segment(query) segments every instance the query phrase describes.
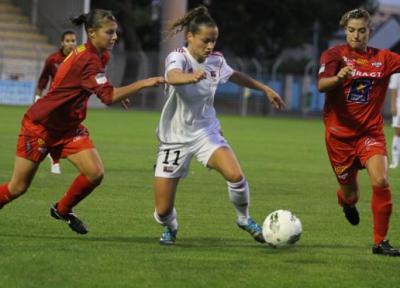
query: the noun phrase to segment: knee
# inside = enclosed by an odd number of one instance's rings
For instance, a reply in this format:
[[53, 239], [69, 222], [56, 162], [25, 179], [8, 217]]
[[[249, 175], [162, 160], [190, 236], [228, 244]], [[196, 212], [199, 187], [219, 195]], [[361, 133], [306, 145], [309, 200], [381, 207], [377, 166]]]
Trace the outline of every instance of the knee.
[[389, 183], [386, 176], [378, 176], [380, 177], [375, 177], [372, 181], [372, 185], [375, 186], [382, 188], [385, 188], [389, 186]]
[[91, 183], [97, 186], [98, 185], [101, 183], [104, 177], [105, 173], [103, 168], [98, 168], [85, 175]]
[[236, 183], [242, 181], [240, 180], [244, 179], [244, 175], [239, 171], [228, 171], [230, 172], [225, 175], [225, 180], [232, 183]]
[[19, 181], [17, 182], [10, 182], [9, 187], [10, 194], [16, 197], [17, 197], [25, 193], [29, 187], [30, 185], [31, 184], [23, 181]]

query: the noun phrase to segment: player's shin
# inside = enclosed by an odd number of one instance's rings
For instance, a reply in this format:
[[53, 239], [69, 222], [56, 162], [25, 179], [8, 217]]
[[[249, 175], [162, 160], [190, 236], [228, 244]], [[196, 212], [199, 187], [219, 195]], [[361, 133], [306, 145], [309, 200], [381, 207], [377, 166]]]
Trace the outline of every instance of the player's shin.
[[82, 200], [87, 196], [97, 187], [99, 183], [93, 183], [89, 181], [87, 177], [83, 175], [79, 175], [74, 181], [66, 193], [61, 200], [57, 203], [57, 209], [60, 214], [66, 214], [72, 211], [73, 206], [74, 207]]
[[372, 197], [371, 206], [373, 214], [374, 224], [374, 243], [378, 244], [385, 239], [388, 230], [390, 217], [392, 211], [391, 188], [389, 187], [383, 187], [373, 186], [373, 190]]
[[247, 181], [243, 176], [243, 179], [238, 182], [234, 183], [227, 181], [229, 197], [235, 208], [238, 218], [238, 223], [242, 225], [246, 225], [249, 218], [249, 187]]

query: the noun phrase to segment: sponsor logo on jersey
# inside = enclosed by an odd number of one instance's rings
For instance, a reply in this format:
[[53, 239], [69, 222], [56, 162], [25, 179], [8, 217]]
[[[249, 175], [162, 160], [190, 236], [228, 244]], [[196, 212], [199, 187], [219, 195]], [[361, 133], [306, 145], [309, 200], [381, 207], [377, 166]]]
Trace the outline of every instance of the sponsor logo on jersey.
[[104, 73], [98, 73], [95, 77], [96, 83], [100, 85], [103, 84], [105, 84], [107, 81], [107, 79]]
[[382, 66], [382, 62], [375, 62], [371, 63], [371, 65], [378, 68]]
[[357, 70], [353, 70], [352, 73], [353, 76], [369, 77], [373, 78], [377, 78], [381, 77], [382, 73], [380, 72], [364, 72]]

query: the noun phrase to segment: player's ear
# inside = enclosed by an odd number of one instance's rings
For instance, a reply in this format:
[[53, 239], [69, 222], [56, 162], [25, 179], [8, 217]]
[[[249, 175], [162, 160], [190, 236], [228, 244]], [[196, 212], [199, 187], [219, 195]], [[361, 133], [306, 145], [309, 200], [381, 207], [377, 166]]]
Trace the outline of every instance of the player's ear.
[[88, 35], [90, 39], [93, 39], [95, 36], [96, 29], [92, 28], [89, 28], [87, 32], [88, 32]]
[[186, 37], [186, 39], [188, 43], [191, 42], [194, 36], [192, 32], [187, 32]]

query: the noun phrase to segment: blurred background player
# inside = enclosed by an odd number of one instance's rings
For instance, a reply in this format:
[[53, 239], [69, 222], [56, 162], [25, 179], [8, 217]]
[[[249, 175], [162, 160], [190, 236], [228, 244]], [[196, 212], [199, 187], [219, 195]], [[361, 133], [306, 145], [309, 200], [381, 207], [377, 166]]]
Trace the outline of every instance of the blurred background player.
[[[63, 32], [61, 38], [61, 47], [55, 52], [48, 56], [46, 60], [42, 71], [38, 81], [37, 87], [35, 93], [35, 102], [42, 97], [42, 93], [47, 87], [51, 85], [51, 82], [54, 78], [59, 66], [69, 54], [76, 46], [76, 33], [70, 30], [66, 30], [68, 31]], [[59, 159], [55, 159], [48, 153], [51, 163], [51, 172], [55, 174], [60, 174], [61, 170], [60, 166]]]
[[318, 86], [321, 92], [326, 92], [324, 111], [323, 117], [326, 129], [326, 147], [331, 164], [340, 186], [337, 192], [338, 200], [348, 221], [353, 225], [359, 224], [359, 214], [355, 205], [359, 198], [359, 189], [357, 179], [358, 169], [367, 168], [372, 187], [372, 198], [371, 202], [374, 224], [374, 244], [372, 248], [372, 253], [393, 256], [400, 256], [400, 251], [393, 248], [386, 239], [392, 209], [391, 190], [387, 175], [387, 159], [386, 142], [383, 129], [383, 119], [381, 112], [389, 82], [390, 75], [400, 71], [400, 55], [389, 51], [372, 48], [367, 46], [371, 30], [371, 19], [369, 13], [363, 9], [355, 9], [344, 14], [340, 22], [345, 31], [347, 44], [335, 46], [325, 51], [321, 55]]
[[193, 155], [205, 166], [216, 170], [224, 177], [227, 182], [229, 197], [236, 209], [238, 226], [251, 234], [254, 239], [259, 242], [265, 242], [261, 227], [249, 216], [249, 186], [236, 157], [230, 146], [221, 134], [221, 128], [213, 105], [215, 92], [219, 83], [230, 81], [242, 86], [262, 91], [275, 108], [282, 109], [284, 104], [280, 96], [267, 86], [240, 72], [233, 70], [226, 62], [222, 54], [217, 52], [213, 52], [218, 36], [218, 28], [205, 6], [199, 6], [189, 12], [172, 24], [168, 32], [173, 35], [185, 29], [187, 46], [176, 49], [167, 56], [165, 63], [165, 74], [168, 85], [165, 91], [168, 98], [163, 108], [158, 128], [158, 138], [160, 142], [156, 165], [154, 186], [155, 192], [155, 209], [154, 216], [157, 222], [166, 227], [160, 239], [160, 244], [170, 245], [175, 243], [178, 229], [177, 215], [174, 206], [176, 192], [179, 180], [187, 175]]
[[60, 66], [50, 89], [48, 93], [31, 106], [24, 115], [18, 141], [14, 170], [10, 181], [0, 185], [0, 208], [27, 191], [40, 164], [49, 152], [58, 157], [67, 158], [78, 169], [79, 174], [65, 194], [58, 202], [51, 207], [50, 212], [53, 218], [66, 222], [72, 230], [80, 234], [86, 234], [88, 230], [87, 226], [72, 212], [73, 208], [88, 195], [101, 183], [104, 173], [104, 168], [100, 157], [94, 145], [89, 136], [89, 132], [81, 123], [86, 117], [88, 99], [93, 94], [100, 98], [102, 102], [108, 105], [122, 100], [136, 94], [144, 88], [155, 86], [164, 82], [163, 77], [157, 77], [140, 80], [124, 87], [114, 88], [109, 82], [105, 75], [105, 66], [109, 58], [108, 52], [112, 49], [117, 39], [117, 21], [110, 11], [97, 9], [87, 14], [83, 14], [71, 21], [78, 26], [84, 24], [88, 39], [87, 43], [76, 48]]
[[388, 166], [391, 168], [397, 168], [399, 163], [400, 151], [400, 93], [400, 73], [396, 73], [391, 76], [390, 80], [389, 87], [391, 94], [391, 105], [392, 123], [392, 127], [394, 127], [394, 133], [392, 141], [391, 152], [391, 164]]

